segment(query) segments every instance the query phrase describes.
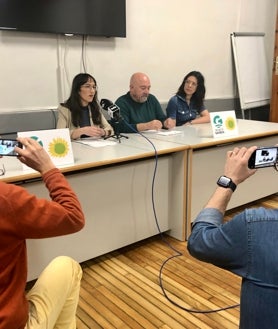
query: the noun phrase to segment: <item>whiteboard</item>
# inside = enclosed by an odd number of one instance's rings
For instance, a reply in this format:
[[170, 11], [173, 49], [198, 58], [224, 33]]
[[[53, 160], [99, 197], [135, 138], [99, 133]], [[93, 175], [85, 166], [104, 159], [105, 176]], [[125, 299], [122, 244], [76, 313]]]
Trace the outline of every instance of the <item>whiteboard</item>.
[[233, 33], [231, 36], [236, 75], [241, 109], [243, 110], [263, 106], [270, 103], [270, 78], [268, 72], [267, 60], [264, 42], [264, 33]]

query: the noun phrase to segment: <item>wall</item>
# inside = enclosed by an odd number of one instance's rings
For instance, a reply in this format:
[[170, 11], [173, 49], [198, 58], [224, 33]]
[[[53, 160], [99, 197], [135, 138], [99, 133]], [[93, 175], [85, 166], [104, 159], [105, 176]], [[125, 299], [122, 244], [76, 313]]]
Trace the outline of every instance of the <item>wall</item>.
[[[86, 70], [96, 77], [99, 87], [99, 98], [109, 98], [114, 101], [117, 97], [127, 91], [130, 75], [136, 71], [144, 71], [151, 77], [152, 91], [161, 102], [166, 102], [177, 89], [184, 75], [191, 69], [201, 70], [206, 79], [207, 99], [235, 98], [237, 95], [231, 50], [230, 32], [266, 32], [266, 48], [269, 65], [269, 72], [271, 76], [272, 59], [274, 48], [274, 36], [277, 0], [199, 0], [197, 5], [195, 0], [174, 0], [170, 2], [158, 0], [127, 0], [127, 38], [98, 38], [88, 37], [86, 41]], [[71, 81], [75, 74], [83, 71], [81, 53], [82, 38], [78, 36], [68, 37], [42, 34], [0, 31], [0, 93], [1, 97], [0, 112], [10, 111], [56, 108], [58, 103], [68, 97]]]

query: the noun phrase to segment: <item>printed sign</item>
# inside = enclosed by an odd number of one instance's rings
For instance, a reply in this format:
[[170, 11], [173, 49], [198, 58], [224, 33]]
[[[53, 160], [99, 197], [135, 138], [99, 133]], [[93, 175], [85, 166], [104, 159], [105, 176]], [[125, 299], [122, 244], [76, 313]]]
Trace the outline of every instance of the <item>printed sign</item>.
[[236, 118], [235, 113], [234, 111], [223, 111], [221, 112], [211, 112], [210, 115], [211, 124], [213, 133], [213, 137], [221, 137], [237, 135], [238, 134], [238, 130]]
[[[42, 130], [36, 131], [18, 132], [18, 137], [29, 137], [37, 141], [47, 152], [51, 158], [53, 162], [57, 167], [75, 163], [74, 161], [71, 142], [70, 138], [69, 129], [60, 129]], [[29, 168], [24, 165], [24, 169]]]

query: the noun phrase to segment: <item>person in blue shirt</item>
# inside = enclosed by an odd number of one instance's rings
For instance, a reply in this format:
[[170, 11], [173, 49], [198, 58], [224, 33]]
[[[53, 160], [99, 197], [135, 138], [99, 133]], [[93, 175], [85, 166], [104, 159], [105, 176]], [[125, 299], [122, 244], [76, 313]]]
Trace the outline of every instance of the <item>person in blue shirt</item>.
[[255, 173], [256, 169], [248, 169], [248, 161], [253, 151], [258, 147], [254, 146], [249, 148], [235, 148], [227, 153], [224, 175], [219, 178], [216, 189], [207, 204], [194, 221], [187, 248], [192, 256], [202, 261], [210, 263], [239, 275], [242, 279], [240, 302], [240, 329], [247, 329], [278, 328], [278, 314], [277, 310], [278, 298], [278, 209], [255, 208], [245, 210], [227, 222], [223, 223], [224, 214], [236, 186]]
[[205, 92], [204, 77], [200, 72], [196, 71], [192, 71], [185, 76], [176, 94], [169, 99], [166, 110], [167, 116], [170, 120], [168, 122], [168, 127], [171, 128], [184, 125], [193, 124], [206, 123], [210, 122], [209, 111], [205, 108], [204, 104]]
[[129, 92], [119, 97], [115, 103], [120, 109], [122, 119], [118, 125], [119, 132], [130, 133], [138, 132], [148, 130], [158, 130], [164, 128], [168, 128], [167, 119], [165, 114], [162, 109], [160, 104], [156, 97], [150, 93], [151, 84], [149, 78], [145, 73], [138, 72], [131, 75], [130, 81]]

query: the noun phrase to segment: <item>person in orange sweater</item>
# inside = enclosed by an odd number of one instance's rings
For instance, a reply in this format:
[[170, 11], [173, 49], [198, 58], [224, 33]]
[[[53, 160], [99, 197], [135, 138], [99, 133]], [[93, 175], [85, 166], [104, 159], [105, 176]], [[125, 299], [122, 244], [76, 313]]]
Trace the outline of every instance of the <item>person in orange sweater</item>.
[[27, 264], [26, 239], [38, 239], [59, 236], [76, 232], [82, 229], [85, 223], [83, 211], [76, 195], [61, 172], [56, 168], [46, 151], [34, 140], [30, 138], [17, 138], [23, 144], [24, 148], [14, 147], [21, 162], [39, 172], [49, 192], [51, 200], [39, 199], [20, 186], [5, 183], [0, 181], [0, 329], [14, 329], [63, 328], [67, 329], [76, 328], [76, 312], [79, 296], [80, 283], [82, 275], [82, 270], [79, 264], [71, 258], [66, 256], [60, 256], [54, 259], [42, 272], [32, 289], [26, 295], [25, 291], [27, 276]]

